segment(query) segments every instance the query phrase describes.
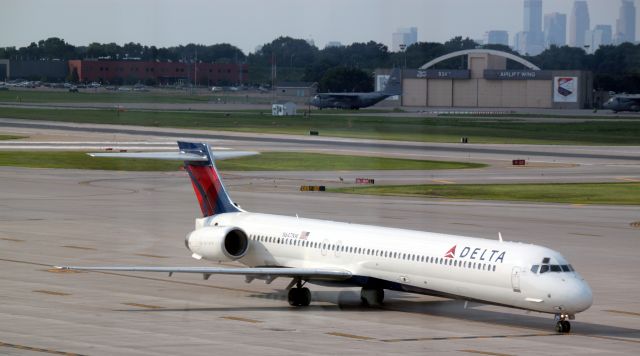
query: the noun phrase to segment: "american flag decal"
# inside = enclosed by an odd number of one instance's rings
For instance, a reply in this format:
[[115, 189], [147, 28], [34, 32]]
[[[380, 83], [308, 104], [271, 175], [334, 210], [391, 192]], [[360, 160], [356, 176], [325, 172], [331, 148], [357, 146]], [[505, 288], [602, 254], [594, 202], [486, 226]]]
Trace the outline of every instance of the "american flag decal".
[[299, 236], [299, 239], [303, 240], [307, 240], [308, 237], [310, 233], [306, 231], [302, 231]]

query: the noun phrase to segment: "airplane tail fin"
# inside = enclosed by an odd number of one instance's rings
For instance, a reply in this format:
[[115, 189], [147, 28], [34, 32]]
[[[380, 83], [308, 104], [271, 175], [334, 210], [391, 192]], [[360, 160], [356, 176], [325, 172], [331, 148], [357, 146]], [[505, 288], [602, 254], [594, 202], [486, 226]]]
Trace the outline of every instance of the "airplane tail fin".
[[391, 73], [388, 79], [385, 87], [382, 92], [387, 95], [391, 96], [398, 95], [402, 95], [401, 71], [399, 68], [394, 68]]
[[149, 159], [178, 160], [183, 160], [185, 169], [190, 176], [195, 193], [204, 217], [230, 212], [238, 212], [243, 211], [233, 203], [226, 191], [221, 178], [215, 166], [215, 160], [234, 158], [257, 154], [257, 152], [224, 151], [213, 154], [208, 144], [202, 143], [186, 142], [178, 141], [180, 152], [152, 152], [130, 153], [90, 153], [89, 155], [96, 157], [142, 158]]

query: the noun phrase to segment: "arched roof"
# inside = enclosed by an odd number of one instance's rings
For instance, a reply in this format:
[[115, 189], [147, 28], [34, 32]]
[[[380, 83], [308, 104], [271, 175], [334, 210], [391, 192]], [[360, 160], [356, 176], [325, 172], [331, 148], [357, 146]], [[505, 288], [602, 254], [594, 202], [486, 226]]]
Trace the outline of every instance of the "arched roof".
[[506, 52], [488, 49], [469, 49], [467, 50], [463, 50], [450, 53], [434, 59], [423, 65], [418, 69], [427, 69], [438, 63], [455, 57], [472, 54], [488, 54], [503, 57], [517, 62], [532, 70], [542, 70], [532, 63], [522, 58]]

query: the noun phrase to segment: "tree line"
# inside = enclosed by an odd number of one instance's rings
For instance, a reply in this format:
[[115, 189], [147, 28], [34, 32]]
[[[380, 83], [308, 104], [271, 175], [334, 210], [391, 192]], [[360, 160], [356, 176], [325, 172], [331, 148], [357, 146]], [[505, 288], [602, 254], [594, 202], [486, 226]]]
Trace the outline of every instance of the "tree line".
[[[121, 45], [114, 43], [92, 43], [86, 46], [74, 46], [57, 37], [51, 37], [20, 48], [12, 47], [0, 48], [0, 58], [18, 60], [46, 60], [95, 59], [204, 62], [211, 63], [248, 63], [250, 80], [256, 84], [270, 83], [275, 74], [275, 81], [295, 81], [316, 82], [320, 84], [320, 90], [353, 91], [370, 88], [373, 69], [383, 67], [398, 67], [417, 68], [435, 58], [455, 51], [480, 47], [476, 42], [468, 38], [456, 37], [443, 43], [421, 42], [411, 45], [403, 52], [392, 52], [386, 45], [373, 41], [320, 49], [304, 40], [281, 36], [252, 53], [246, 54], [237, 47], [226, 43], [210, 45], [194, 44], [166, 47], [147, 46], [132, 42]], [[603, 46], [590, 55], [581, 48], [553, 46], [536, 56], [523, 57], [546, 70], [588, 70], [594, 73], [594, 88], [604, 90], [635, 92], [640, 88], [640, 45], [626, 44]], [[438, 68], [462, 69], [467, 67], [464, 57], [459, 57], [438, 64]], [[334, 75], [348, 75], [353, 80], [360, 78], [351, 84], [347, 81], [336, 83]], [[506, 46], [487, 45], [482, 47], [518, 54]], [[519, 64], [509, 62], [509, 68], [518, 69]], [[330, 89], [331, 84], [339, 87]], [[333, 77], [326, 78], [327, 73]]]

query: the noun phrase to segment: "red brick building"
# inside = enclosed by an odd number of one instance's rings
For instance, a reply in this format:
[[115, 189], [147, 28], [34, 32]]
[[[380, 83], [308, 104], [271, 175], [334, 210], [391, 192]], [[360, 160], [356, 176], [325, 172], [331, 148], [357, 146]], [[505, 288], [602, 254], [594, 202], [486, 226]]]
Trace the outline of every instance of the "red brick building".
[[194, 83], [194, 78], [198, 77], [194, 84], [207, 86], [218, 85], [231, 85], [248, 83], [248, 64], [228, 64], [165, 62], [141, 61], [82, 60], [68, 60], [69, 72], [77, 76], [79, 82], [99, 82], [107, 84], [139, 83], [155, 84]]

